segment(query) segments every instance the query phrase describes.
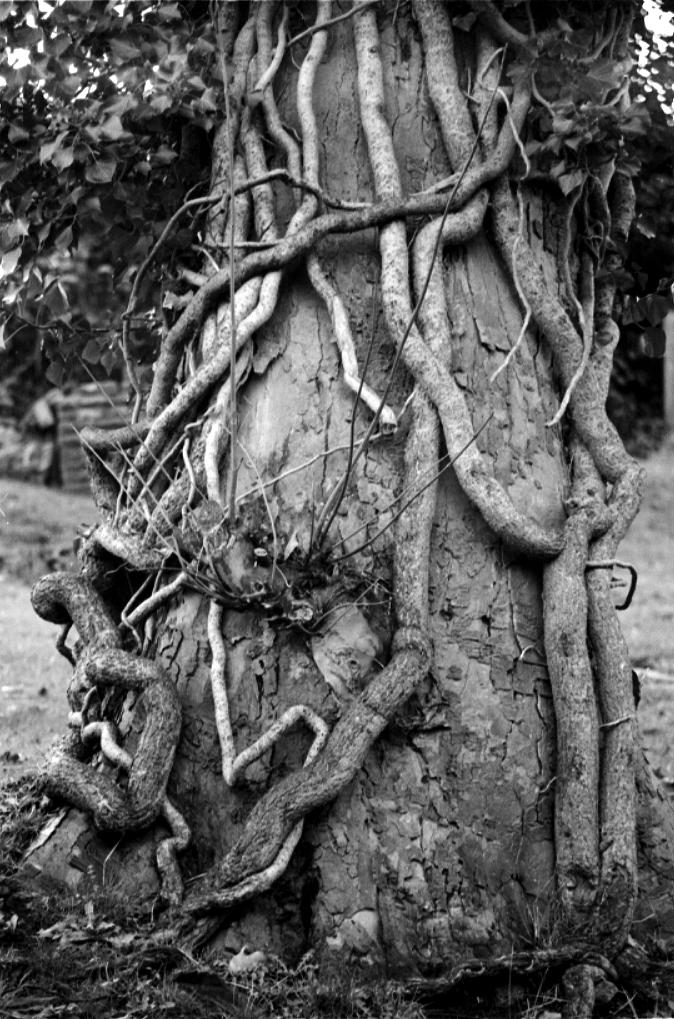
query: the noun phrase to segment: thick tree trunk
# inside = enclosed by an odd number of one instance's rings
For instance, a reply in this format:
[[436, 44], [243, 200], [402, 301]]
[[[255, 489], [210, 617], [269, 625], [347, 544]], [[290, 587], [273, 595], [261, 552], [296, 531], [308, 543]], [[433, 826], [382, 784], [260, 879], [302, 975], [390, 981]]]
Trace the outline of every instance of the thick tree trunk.
[[[311, 946], [326, 960], [356, 958], [396, 974], [433, 976], [470, 956], [497, 956], [550, 943], [560, 915], [555, 853], [556, 721], [543, 644], [542, 567], [507, 550], [469, 499], [450, 468], [441, 474], [432, 533], [429, 588], [433, 658], [429, 673], [366, 756], [362, 767], [335, 800], [310, 814], [289, 868], [269, 892], [227, 913], [222, 944], [235, 951], [244, 943], [295, 960]], [[251, 376], [240, 394], [241, 492], [252, 490], [241, 511], [257, 542], [269, 542], [272, 524], [279, 542], [281, 573], [294, 545], [307, 550], [318, 513], [345, 470], [355, 398], [346, 387], [329, 317], [301, 266], [286, 270], [276, 314], [255, 336]], [[476, 444], [516, 508], [549, 532], [563, 527], [571, 481], [562, 425], [547, 427], [560, 399], [548, 341], [532, 326], [507, 369], [493, 377], [520, 334], [524, 309], [495, 249], [489, 219], [477, 238], [445, 251], [443, 271], [452, 342], [439, 356], [468, 402]], [[370, 547], [344, 561], [320, 626], [291, 626], [255, 611], [228, 610], [224, 621], [229, 707], [237, 752], [254, 742], [288, 708], [301, 702], [333, 726], [392, 653], [391, 560], [394, 530], [390, 529]], [[311, 741], [303, 727], [296, 728], [246, 770], [245, 780], [230, 788], [224, 783], [211, 688], [207, 598], [183, 590], [160, 616], [151, 651], [175, 681], [183, 706], [182, 732], [168, 791], [191, 829], [192, 841], [180, 861], [188, 884], [230, 853], [260, 795], [301, 768]], [[394, 21], [383, 19], [381, 42], [387, 105], [404, 193], [418, 192], [451, 173], [425, 83], [422, 45], [410, 14], [402, 10]], [[371, 175], [358, 98], [351, 22], [336, 25], [313, 92], [325, 191], [352, 200], [372, 200]], [[152, 833], [124, 839], [93, 837], [79, 814], [72, 813], [32, 859], [52, 875], [82, 881], [88, 861], [97, 860], [107, 886], [129, 891], [140, 901], [156, 894]], [[381, 394], [395, 351], [372, 297], [380, 276], [374, 231], [329, 237], [318, 249], [348, 310], [362, 370], [370, 335], [375, 341], [367, 381]], [[326, 544], [351, 550], [381, 529], [401, 492], [403, 455], [411, 414], [407, 410], [395, 435], [380, 438], [357, 464]], [[650, 790], [646, 767], [639, 775], [641, 848], [639, 930], [654, 925], [673, 934], [674, 920], [667, 902], [672, 874], [671, 837], [674, 833], [667, 805]], [[554, 296], [561, 294], [562, 201], [527, 192], [524, 232]], [[296, 129], [295, 72], [285, 64], [275, 92], [287, 98], [281, 115]], [[399, 368], [387, 401], [399, 409], [411, 391], [411, 380]], [[403, 524], [413, 533], [418, 502], [411, 502]], [[358, 410], [356, 433], [362, 435], [370, 413]], [[258, 486], [276, 476], [265, 506]]]

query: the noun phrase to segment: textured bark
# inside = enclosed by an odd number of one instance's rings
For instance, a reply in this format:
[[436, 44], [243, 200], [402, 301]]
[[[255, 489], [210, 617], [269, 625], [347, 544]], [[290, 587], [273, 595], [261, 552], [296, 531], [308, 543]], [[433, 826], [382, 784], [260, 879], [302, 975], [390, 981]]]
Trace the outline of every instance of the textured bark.
[[[237, 749], [247, 747], [292, 705], [305, 704], [334, 728], [325, 752], [330, 771], [302, 767], [311, 738], [296, 728], [246, 770], [245, 782], [230, 787], [224, 782], [209, 673], [208, 603], [185, 589], [166, 604], [149, 651], [175, 682], [182, 707], [182, 731], [167, 793], [189, 823], [193, 839], [182, 857], [188, 901], [197, 913], [210, 881], [246, 878], [250, 859], [241, 852], [241, 873], [229, 852], [254, 840], [245, 823], [269, 810], [269, 828], [301, 819], [299, 798], [286, 811], [283, 788], [301, 788], [314, 806], [288, 870], [266, 895], [226, 912], [221, 944], [235, 951], [244, 943], [295, 960], [312, 945], [326, 961], [350, 958], [408, 976], [434, 976], [471, 956], [498, 956], [548, 942], [565, 908], [592, 905], [599, 874], [612, 871], [610, 840], [625, 838], [598, 803], [611, 795], [609, 775], [631, 752], [618, 733], [607, 733], [600, 775], [598, 726], [625, 711], [625, 655], [608, 665], [620, 673], [620, 685], [596, 698], [586, 647], [584, 565], [594, 523], [584, 511], [566, 517], [572, 481], [561, 427], [546, 428], [558, 405], [552, 351], [532, 327], [507, 370], [492, 378], [520, 334], [523, 311], [488, 230], [445, 251], [440, 274], [447, 303], [450, 343], [432, 353], [466, 399], [480, 455], [516, 513], [550, 537], [549, 555], [567, 548], [546, 570], [508, 549], [470, 501], [452, 469], [440, 476], [430, 550], [428, 613], [433, 652], [430, 672], [414, 650], [401, 657], [395, 685], [381, 668], [392, 656], [391, 556], [394, 540], [411, 542], [424, 499], [411, 503], [395, 539], [393, 529], [342, 565], [342, 576], [325, 599], [326, 618], [316, 634], [281, 625], [258, 611], [229, 610], [224, 622], [230, 719]], [[354, 400], [346, 387], [328, 315], [301, 268], [285, 269], [276, 313], [256, 334], [249, 377], [240, 402], [240, 492], [251, 490], [240, 511], [248, 530], [268, 541], [270, 512], [283, 550], [293, 541], [308, 548], [314, 519], [345, 470]], [[418, 192], [452, 172], [423, 79], [422, 47], [409, 11], [380, 25], [387, 122], [391, 127], [403, 194]], [[351, 23], [336, 25], [314, 89], [325, 191], [357, 201], [374, 198], [357, 90]], [[317, 250], [346, 306], [362, 366], [370, 333], [375, 339], [367, 381], [381, 394], [394, 354], [392, 339], [372, 306], [372, 290], [380, 278], [373, 230], [322, 239]], [[149, 901], [156, 890], [152, 832], [114, 846], [72, 814], [33, 859], [50, 872], [81, 882], [84, 860], [105, 864], [105, 882]], [[326, 543], [349, 551], [378, 532], [399, 492], [410, 412], [396, 434], [374, 442], [356, 467]], [[641, 891], [636, 917], [672, 934], [674, 921], [663, 886], [673, 873], [668, 841], [674, 833], [667, 805], [650, 790], [647, 767], [638, 772]], [[536, 256], [536, 282], [559, 298], [560, 211], [551, 200], [527, 196], [526, 234]], [[340, 648], [329, 641], [330, 669], [315, 651], [333, 616], [357, 602], [373, 639]], [[282, 122], [295, 131], [294, 71], [284, 63], [279, 82]], [[607, 654], [597, 616], [607, 616], [600, 577], [590, 580], [595, 655]], [[568, 606], [566, 630], [544, 633], [543, 599]], [[412, 389], [412, 379], [399, 369], [386, 400], [399, 409]], [[121, 722], [131, 754], [143, 731], [127, 703]], [[604, 454], [611, 481], [625, 468], [611, 435]], [[567, 318], [552, 324], [575, 337], [563, 350], [565, 383], [578, 337]], [[278, 192], [277, 218], [283, 230], [291, 216], [289, 190]], [[585, 428], [588, 444], [600, 445], [608, 432], [593, 419]], [[426, 592], [412, 596], [407, 612], [424, 620]], [[374, 674], [364, 675], [367, 646], [381, 648]], [[257, 476], [278, 479], [264, 508]], [[401, 701], [409, 695], [385, 729], [381, 704]], [[542, 296], [534, 311], [543, 323], [550, 309]], [[186, 485], [171, 493], [177, 517]], [[445, 450], [431, 424], [427, 445]], [[561, 831], [572, 810], [580, 827]], [[582, 416], [583, 389], [573, 405], [576, 418]], [[430, 4], [418, 3], [423, 31]], [[254, 859], [266, 867], [268, 845]], [[447, 435], [451, 413], [439, 413]], [[579, 724], [588, 730], [579, 752]], [[619, 874], [631, 890], [634, 874]], [[543, 652], [545, 638], [553, 684]], [[70, 852], [77, 868], [63, 865]], [[358, 435], [366, 428], [358, 411]]]

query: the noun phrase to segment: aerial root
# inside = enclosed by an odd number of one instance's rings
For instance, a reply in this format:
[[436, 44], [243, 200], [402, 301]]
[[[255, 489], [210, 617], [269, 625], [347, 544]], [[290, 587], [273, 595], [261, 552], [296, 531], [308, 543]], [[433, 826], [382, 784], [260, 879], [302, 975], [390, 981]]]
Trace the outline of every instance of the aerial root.
[[[378, 413], [384, 433], [396, 431], [397, 418], [392, 408], [385, 404], [365, 381], [360, 378], [354, 343], [348, 316], [344, 303], [336, 288], [327, 275], [315, 250], [311, 250], [307, 258], [307, 271], [314, 290], [321, 298], [331, 319], [334, 338], [340, 353], [345, 383], [374, 413]], [[297, 97], [298, 114], [302, 130], [302, 154], [305, 176], [313, 185], [318, 186], [318, 135], [312, 99], [315, 76], [326, 45], [325, 32], [313, 36], [311, 47], [302, 65], [298, 82]], [[320, 30], [320, 25], [329, 18], [331, 4], [323, 3], [319, 7], [315, 28]]]
[[[503, 178], [494, 187], [492, 210], [495, 237], [504, 261], [512, 276], [514, 259], [517, 260], [517, 274], [522, 289], [537, 325], [550, 344], [555, 362], [565, 388], [569, 390], [583, 358], [583, 340], [558, 299], [552, 294], [530, 247], [526, 242], [514, 244], [515, 238], [519, 235], [518, 220], [508, 181]], [[625, 450], [615, 429], [608, 420], [596, 383], [593, 366], [591, 361], [583, 374], [575, 381], [569, 397], [569, 405], [576, 432], [591, 454], [605, 480], [615, 484], [633, 462]]]
[[[579, 322], [582, 340], [582, 350], [579, 364], [569, 382], [557, 411], [550, 421], [546, 423], [547, 427], [552, 427], [560, 421], [566, 412], [576, 387], [584, 377], [590, 360], [594, 333], [594, 306], [595, 302], [594, 287], [594, 268], [588, 253], [583, 253], [581, 260], [581, 300], [579, 304]], [[513, 266], [516, 261], [513, 255]]]
[[[257, 251], [240, 261], [234, 277], [235, 289], [247, 280], [284, 267], [295, 260], [306, 256], [321, 239], [334, 232], [353, 232], [416, 215], [438, 215], [447, 208], [447, 198], [441, 192], [454, 186], [448, 212], [461, 209], [476, 192], [505, 172], [511, 160], [516, 145], [509, 121], [502, 128], [495, 148], [483, 162], [464, 173], [452, 177], [426, 192], [396, 201], [385, 198], [365, 208], [326, 213], [304, 222], [268, 249]], [[147, 415], [154, 420], [170, 401], [170, 392], [185, 344], [201, 325], [210, 311], [230, 289], [230, 270], [228, 266], [214, 274], [197, 292], [164, 339], [156, 366], [152, 389], [148, 398]], [[518, 82], [511, 104], [511, 116], [518, 125], [524, 120], [529, 104], [529, 91], [525, 82]]]
[[177, 573], [173, 580], [162, 586], [130, 612], [125, 614], [125, 624], [133, 630], [143, 623], [162, 605], [172, 598], [187, 585], [189, 578], [188, 573], [182, 570]]
[[156, 853], [157, 866], [161, 877], [161, 886], [162, 896], [169, 906], [177, 907], [181, 904], [184, 894], [184, 887], [177, 854], [185, 850], [191, 839], [191, 832], [182, 815], [165, 795], [161, 807], [161, 814], [171, 830], [171, 836], [160, 841], [157, 846]]
[[100, 549], [119, 559], [130, 569], [145, 572], [155, 572], [161, 568], [167, 556], [172, 550], [166, 545], [162, 551], [147, 548], [144, 544], [142, 537], [124, 533], [109, 523], [99, 525], [88, 537], [87, 541], [90, 546]]
[[[467, 445], [466, 424], [466, 412], [463, 400], [456, 399], [456, 388], [450, 374], [428, 348], [416, 326], [405, 328], [413, 320], [409, 286], [406, 230], [403, 222], [398, 221], [383, 227], [380, 233], [380, 247], [382, 258], [382, 301], [389, 331], [402, 351], [402, 358], [418, 385], [438, 410], [448, 449], [456, 453], [466, 448], [453, 467], [461, 486], [495, 532], [506, 544], [520, 552], [535, 558], [549, 558], [558, 554], [563, 545], [563, 536], [530, 520], [515, 507], [505, 490], [490, 472], [474, 444]], [[383, 115], [384, 99], [379, 43], [375, 17], [369, 9], [354, 18], [361, 112], [377, 193], [395, 200], [401, 195], [401, 186], [389, 127]]]
[[323, 301], [332, 323], [334, 338], [340, 353], [345, 385], [374, 413], [378, 413], [382, 431], [386, 434], [394, 432], [398, 425], [397, 417], [393, 409], [381, 399], [367, 383], [360, 377], [354, 342], [347, 312], [341, 297], [323, 269], [316, 253], [311, 253], [307, 259], [307, 270], [312, 285]]
[[314, 738], [305, 761], [305, 767], [314, 761], [324, 746], [329, 734], [329, 727], [313, 710], [305, 705], [295, 705], [289, 708], [252, 744], [240, 753], [236, 754], [231, 724], [226, 684], [226, 653], [222, 633], [223, 607], [211, 600], [208, 619], [208, 633], [212, 656], [211, 681], [216, 724], [219, 736], [222, 758], [222, 774], [228, 786], [233, 786], [240, 778], [247, 767], [269, 750], [286, 732], [300, 721], [304, 721], [314, 732]]
[[517, 245], [524, 242], [524, 207], [520, 188], [518, 186], [518, 206], [519, 210], [518, 231], [513, 244], [513, 258], [512, 263], [513, 269], [512, 273], [514, 286], [525, 311], [523, 322], [519, 333], [514, 345], [508, 352], [503, 362], [491, 375], [490, 382], [494, 382], [497, 377], [506, 369], [514, 358], [524, 341], [532, 319], [532, 309], [522, 288], [517, 269], [516, 249]]

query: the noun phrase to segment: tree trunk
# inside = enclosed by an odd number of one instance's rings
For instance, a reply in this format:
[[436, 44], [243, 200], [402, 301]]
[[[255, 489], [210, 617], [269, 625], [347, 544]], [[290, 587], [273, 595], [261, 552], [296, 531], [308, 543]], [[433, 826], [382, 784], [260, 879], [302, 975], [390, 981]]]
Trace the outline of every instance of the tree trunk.
[[[385, 260], [391, 222], [326, 236], [315, 249], [346, 309], [362, 373], [368, 356], [367, 383], [402, 415], [394, 433], [383, 432], [356, 463], [320, 554], [314, 544], [326, 501], [345, 476], [353, 427], [358, 445], [372, 416], [347, 386], [330, 316], [300, 258], [285, 268], [274, 316], [255, 333], [247, 376], [238, 394], [238, 472], [239, 536], [269, 555], [257, 557], [257, 573], [276, 554], [278, 575], [311, 604], [312, 619], [244, 597], [223, 612], [227, 696], [236, 752], [246, 749], [293, 705], [304, 704], [338, 734], [368, 703], [383, 735], [366, 743], [351, 779], [313, 801], [289, 865], [266, 893], [223, 905], [221, 943], [233, 951], [245, 943], [295, 961], [311, 947], [328, 963], [349, 958], [404, 976], [437, 976], [468, 957], [488, 958], [580, 939], [572, 924], [582, 915], [587, 925], [581, 938], [614, 956], [626, 945], [626, 930], [671, 934], [672, 825], [668, 806], [652, 788], [646, 765], [638, 766], [639, 898], [618, 919], [623, 934], [612, 944], [615, 912], [593, 920], [603, 888], [599, 861], [583, 872], [593, 902], [580, 902], [577, 845], [588, 839], [591, 859], [603, 857], [600, 782], [606, 779], [609, 710], [593, 690], [584, 619], [577, 634], [588, 664], [591, 706], [566, 720], [573, 735], [585, 718], [596, 717], [594, 743], [571, 747], [572, 769], [594, 761], [598, 774], [585, 771], [594, 816], [572, 818], [570, 860], [561, 880], [558, 859], [563, 842], [557, 736], [562, 709], [549, 679], [551, 630], [565, 623], [543, 599], [544, 580], [553, 602], [570, 576], [571, 521], [579, 520], [572, 432], [590, 446], [579, 398], [568, 419], [549, 426], [569, 381], [534, 296], [505, 258], [497, 207], [474, 237], [443, 247], [440, 282], [446, 296], [448, 345], [426, 332], [424, 339], [468, 406], [473, 450], [519, 514], [554, 542], [564, 530], [567, 550], [556, 560], [563, 582], [544, 563], [552, 554], [529, 555], [480, 509], [457, 461], [447, 468], [450, 420], [440, 409], [441, 439], [431, 430], [429, 471], [412, 476], [409, 450], [426, 405], [436, 422], [432, 378], [423, 396], [411, 359], [392, 373], [397, 343], [379, 257]], [[367, 74], [368, 34], [378, 24], [385, 101], [403, 196], [422, 192], [464, 165], [442, 132], [427, 82], [434, 41], [446, 46], [447, 11], [423, 1], [413, 10], [382, 5], [332, 26], [312, 91], [324, 194], [357, 203], [396, 198], [378, 180], [357, 76]], [[182, 729], [167, 794], [191, 829], [191, 842], [179, 858], [194, 916], [215, 912], [200, 905], [245, 858], [251, 813], [270, 791], [298, 778], [313, 738], [300, 722], [254, 762], [231, 788], [224, 780], [211, 681], [210, 598], [186, 586], [159, 609], [143, 653], [173, 678], [182, 706]], [[99, 835], [73, 810], [32, 859], [47, 872], [76, 883], [93, 860], [107, 887], [148, 902], [159, 888], [153, 853], [160, 828], [133, 835]], [[431, 661], [398, 710], [382, 715], [379, 689], [400, 652], [394, 638], [412, 607], [402, 605], [394, 560], [406, 543], [414, 553], [429, 491], [435, 494], [427, 582]], [[520, 185], [520, 247], [528, 247], [560, 314], [575, 315], [562, 265], [570, 257], [572, 273], [581, 275], [582, 253], [566, 235], [569, 201], [550, 186]], [[482, 61], [484, 127], [475, 162], [485, 164], [516, 113], [488, 108], [490, 67], [483, 54], [502, 41], [475, 29], [455, 32], [461, 81], [475, 83], [475, 60]], [[283, 122], [301, 138], [296, 102], [298, 72], [287, 58], [273, 83]], [[282, 237], [294, 210], [292, 190], [275, 183], [277, 231]], [[246, 157], [246, 177], [260, 176], [242, 132], [263, 110], [244, 106], [237, 158]], [[120, 726], [131, 754], [144, 724], [126, 704]], [[416, 212], [405, 223], [410, 244], [428, 220]], [[510, 363], [498, 373], [522, 332], [524, 315], [533, 308], [533, 317]], [[589, 514], [580, 577], [584, 597], [583, 571], [594, 524]], [[286, 165], [284, 154], [273, 141], [269, 168]], [[623, 477], [596, 463], [614, 492]], [[221, 140], [215, 161], [222, 173], [228, 162]], [[279, 815], [295, 818], [292, 798]], [[392, 527], [391, 515], [415, 496]], [[448, 108], [458, 96], [446, 80]], [[504, 186], [516, 210], [516, 196], [506, 178]], [[420, 492], [442, 467], [437, 485]], [[243, 579], [257, 575], [247, 559]]]

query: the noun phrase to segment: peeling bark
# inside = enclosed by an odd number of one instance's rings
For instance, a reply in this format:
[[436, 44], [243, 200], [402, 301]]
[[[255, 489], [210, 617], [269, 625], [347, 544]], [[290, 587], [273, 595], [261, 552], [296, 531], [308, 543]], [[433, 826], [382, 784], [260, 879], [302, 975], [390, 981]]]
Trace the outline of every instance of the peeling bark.
[[[165, 336], [143, 424], [109, 442], [90, 433], [87, 440], [104, 458], [115, 448], [138, 449], [124, 491], [97, 477], [103, 524], [90, 540], [86, 580], [48, 579], [34, 590], [35, 609], [58, 624], [74, 623], [86, 647], [77, 660], [73, 710], [80, 712], [91, 688], [131, 691], [117, 717], [123, 748], [101, 727], [102, 754], [129, 772], [127, 788], [83, 759], [77, 739], [48, 765], [47, 788], [92, 815], [99, 827], [129, 830], [155, 821], [187, 879], [177, 930], [193, 945], [221, 924], [220, 944], [235, 952], [244, 942], [294, 961], [311, 945], [325, 961], [352, 959], [391, 973], [432, 979], [478, 955], [495, 958], [553, 943], [568, 962], [569, 1015], [589, 1014], [598, 972], [578, 955], [577, 941], [617, 957], [650, 910], [669, 933], [674, 922], [664, 897], [672, 876], [671, 819], [638, 753], [629, 661], [600, 561], [611, 560], [638, 505], [641, 477], [604, 415], [614, 291], [596, 286], [593, 346], [570, 305], [591, 304], [592, 289], [562, 297], [571, 275], [558, 265], [569, 204], [522, 183], [522, 216], [507, 176], [531, 99], [527, 81], [516, 86], [507, 115], [496, 102], [496, 44], [505, 34], [521, 53], [531, 46], [489, 3], [474, 4], [482, 19], [478, 46], [460, 42], [441, 3], [418, 0], [411, 11], [368, 7], [324, 30], [330, 4], [318, 4], [311, 42], [277, 70], [272, 66], [279, 24], [270, 4], [223, 35], [232, 63], [232, 129], [239, 140], [234, 185], [258, 181], [234, 206], [234, 224], [212, 214], [208, 229], [222, 243], [222, 260]], [[63, 878], [67, 854], [106, 866], [106, 881], [127, 889], [130, 867], [147, 902], [157, 892], [152, 832], [127, 837], [118, 855], [73, 812], [34, 861]], [[369, 652], [343, 648], [336, 672], [319, 657], [339, 613], [364, 621]], [[105, 608], [106, 556], [135, 584], [133, 603]], [[231, 280], [235, 282], [237, 440], [230, 441]], [[229, 227], [239, 238], [272, 244], [229, 265]], [[235, 455], [238, 475], [237, 519], [228, 519], [223, 479]], [[619, 230], [629, 218], [629, 196], [618, 180], [607, 191]], [[465, 101], [466, 68], [480, 69], [476, 118]], [[109, 822], [92, 803], [91, 789], [105, 786], [116, 805]], [[321, 213], [317, 191], [366, 206]], [[308, 758], [312, 733], [278, 723], [285, 717], [330, 733]], [[269, 155], [291, 173], [293, 189], [267, 177]], [[565, 390], [569, 391], [570, 423], [548, 427]], [[363, 441], [379, 403], [391, 411], [376, 436]], [[139, 653], [124, 647], [120, 620], [136, 626]], [[242, 99], [267, 72], [272, 79], [256, 103]], [[216, 144], [217, 179], [225, 173], [223, 128]], [[190, 845], [166, 802], [177, 805], [192, 835]], [[180, 891], [171, 872], [164, 891], [175, 906]], [[189, 343], [193, 368], [177, 370]], [[369, 385], [367, 400], [357, 400], [359, 377]]]

